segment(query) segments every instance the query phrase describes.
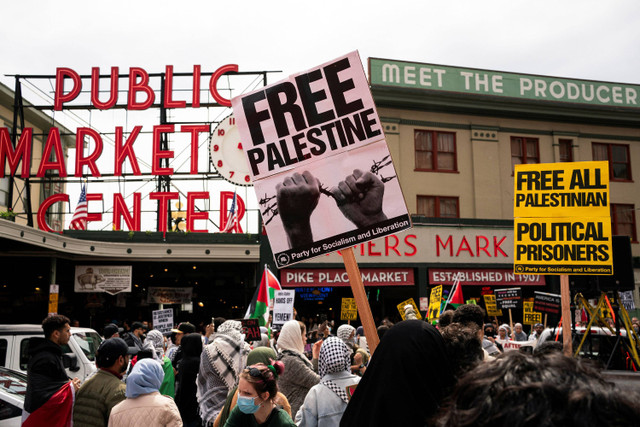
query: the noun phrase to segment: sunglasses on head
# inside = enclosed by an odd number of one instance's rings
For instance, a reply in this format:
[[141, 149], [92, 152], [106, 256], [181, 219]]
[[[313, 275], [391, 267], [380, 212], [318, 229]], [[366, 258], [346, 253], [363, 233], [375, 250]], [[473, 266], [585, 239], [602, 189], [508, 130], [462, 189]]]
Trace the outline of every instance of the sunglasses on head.
[[245, 370], [251, 377], [258, 378], [262, 378], [262, 373], [259, 369], [251, 367], [252, 368], [245, 368]]

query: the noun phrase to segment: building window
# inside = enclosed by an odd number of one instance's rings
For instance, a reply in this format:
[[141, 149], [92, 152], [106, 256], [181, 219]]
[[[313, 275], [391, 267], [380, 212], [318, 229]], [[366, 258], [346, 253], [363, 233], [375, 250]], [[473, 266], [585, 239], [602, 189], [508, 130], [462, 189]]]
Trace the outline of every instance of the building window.
[[10, 178], [6, 177], [0, 179], [0, 206], [10, 207], [9, 206], [9, 179]]
[[512, 170], [513, 171], [515, 165], [520, 164], [527, 164], [538, 163], [540, 162], [539, 155], [539, 142], [537, 138], [511, 137]]
[[637, 240], [635, 216], [635, 209], [633, 204], [611, 204], [613, 228], [613, 235], [625, 235], [630, 237], [632, 241], [636, 242]]
[[459, 218], [459, 205], [457, 197], [427, 196], [423, 196], [417, 195], [417, 214], [429, 217], [454, 218]]
[[415, 146], [415, 169], [429, 171], [447, 171], [445, 172], [457, 171], [457, 161], [455, 133], [423, 130], [416, 130], [414, 134]]
[[631, 169], [628, 145], [614, 144], [593, 143], [592, 146], [593, 156], [593, 160], [600, 161], [608, 161], [610, 172], [610, 179], [615, 180], [632, 180]]
[[559, 162], [573, 162], [573, 148], [572, 150], [573, 141], [569, 139], [559, 139]]

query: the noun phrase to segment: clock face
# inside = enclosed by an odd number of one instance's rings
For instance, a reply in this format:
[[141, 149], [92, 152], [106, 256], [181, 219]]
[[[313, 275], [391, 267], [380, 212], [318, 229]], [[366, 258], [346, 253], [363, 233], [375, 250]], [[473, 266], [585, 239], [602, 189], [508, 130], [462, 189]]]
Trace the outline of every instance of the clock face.
[[244, 186], [252, 186], [251, 177], [249, 171], [249, 166], [242, 148], [239, 132], [236, 125], [234, 116], [230, 115], [221, 121], [215, 129], [211, 138], [210, 145], [210, 155], [211, 163], [220, 175], [226, 180], [234, 184]]

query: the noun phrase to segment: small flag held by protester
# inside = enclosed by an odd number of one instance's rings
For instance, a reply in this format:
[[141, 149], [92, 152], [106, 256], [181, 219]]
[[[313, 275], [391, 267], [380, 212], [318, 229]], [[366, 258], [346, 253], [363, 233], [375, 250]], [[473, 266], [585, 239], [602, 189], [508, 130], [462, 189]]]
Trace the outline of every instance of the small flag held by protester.
[[222, 232], [227, 233], [231, 233], [235, 231], [237, 232], [238, 224], [238, 210], [236, 205], [237, 197], [237, 192], [234, 192], [234, 194], [232, 202], [226, 224]]
[[69, 228], [75, 230], [87, 230], [88, 204], [86, 197], [86, 184], [82, 184], [80, 197], [73, 216], [71, 220]]
[[282, 290], [280, 283], [276, 277], [268, 268], [266, 264], [265, 265], [263, 275], [259, 286], [254, 294], [252, 301], [245, 314], [245, 318], [258, 318], [261, 326], [266, 326], [268, 322], [269, 310], [273, 308], [273, 302], [275, 291]]

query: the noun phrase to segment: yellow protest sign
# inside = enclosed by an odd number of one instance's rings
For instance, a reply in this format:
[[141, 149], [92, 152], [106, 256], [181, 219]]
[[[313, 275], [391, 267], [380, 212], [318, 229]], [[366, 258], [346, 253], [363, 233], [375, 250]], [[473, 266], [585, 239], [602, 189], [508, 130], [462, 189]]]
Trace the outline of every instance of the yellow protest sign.
[[444, 286], [440, 285], [435, 287], [431, 290], [430, 299], [429, 309], [428, 314], [428, 321], [431, 322], [439, 318], [442, 297], [443, 287]]
[[342, 298], [341, 311], [341, 320], [357, 320], [357, 306], [354, 298]]
[[609, 181], [608, 162], [574, 162], [567, 163], [516, 165], [514, 175], [514, 273], [519, 274], [562, 274], [613, 275], [613, 266], [609, 201]]
[[59, 285], [55, 284], [51, 284], [50, 287], [49, 299], [48, 306], [48, 313], [51, 314], [57, 314], [59, 297]]
[[413, 298], [411, 298], [404, 301], [397, 305], [398, 310], [403, 320], [405, 320], [405, 312], [404, 307], [407, 305], [412, 305], [415, 313], [418, 320], [419, 320], [423, 319], [418, 308]]
[[533, 311], [534, 303], [533, 301], [523, 301], [523, 324], [530, 325], [534, 325], [537, 323], [542, 323], [542, 313]]
[[497, 308], [497, 303], [495, 295], [491, 294], [486, 294], [482, 296], [484, 300], [487, 313], [488, 316], [502, 316], [502, 311]]

